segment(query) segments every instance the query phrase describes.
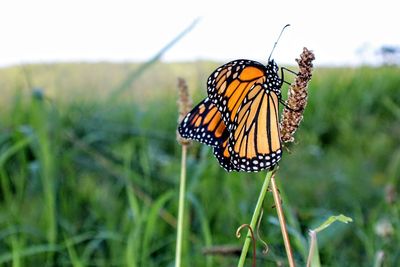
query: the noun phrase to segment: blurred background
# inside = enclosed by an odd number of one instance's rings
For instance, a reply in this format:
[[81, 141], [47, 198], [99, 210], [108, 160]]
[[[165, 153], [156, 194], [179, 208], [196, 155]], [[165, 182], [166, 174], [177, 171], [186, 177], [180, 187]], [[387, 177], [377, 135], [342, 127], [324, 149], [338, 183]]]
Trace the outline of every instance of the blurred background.
[[[206, 79], [215, 68], [231, 59], [246, 58], [266, 63], [274, 43], [284, 25], [289, 24], [272, 56], [278, 64], [296, 70], [296, 61], [305, 46], [316, 54], [315, 68], [309, 89], [309, 101], [303, 122], [295, 135], [296, 141], [283, 156], [277, 178], [298, 266], [305, 266], [308, 248], [308, 230], [316, 227], [331, 215], [345, 214], [355, 220], [350, 224], [334, 224], [318, 236], [321, 260], [323, 266], [397, 266], [400, 259], [400, 205], [398, 196], [400, 169], [400, 35], [398, 11], [389, 0], [356, 2], [342, 0], [329, 3], [321, 1], [146, 1], [29, 1], [17, 0], [0, 3], [0, 30], [2, 38], [0, 54], [0, 266], [174, 266], [177, 207], [181, 149], [176, 140], [177, 115], [177, 78], [182, 76], [187, 82], [195, 104], [206, 96]], [[226, 255], [205, 253], [223, 247], [238, 252], [243, 241], [235, 238], [236, 228], [250, 220], [265, 173], [226, 173], [218, 164], [209, 147], [194, 143], [189, 150], [187, 196], [183, 253], [183, 266], [236, 266], [239, 257], [234, 253]], [[263, 266], [288, 266], [271, 194], [267, 196], [260, 231], [271, 251], [263, 256], [261, 243], [257, 244], [258, 265]], [[288, 90], [285, 86], [282, 90], [285, 99]]]

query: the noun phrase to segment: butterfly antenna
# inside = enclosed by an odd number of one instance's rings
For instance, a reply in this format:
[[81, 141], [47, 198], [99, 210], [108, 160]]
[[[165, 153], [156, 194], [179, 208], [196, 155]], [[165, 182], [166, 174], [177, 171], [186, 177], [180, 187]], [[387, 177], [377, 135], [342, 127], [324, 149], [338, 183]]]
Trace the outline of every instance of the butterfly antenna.
[[268, 59], [268, 63], [269, 62], [273, 52], [280, 38], [286, 27], [290, 26], [290, 24], [286, 24], [282, 29], [275, 43], [274, 44], [274, 45]]

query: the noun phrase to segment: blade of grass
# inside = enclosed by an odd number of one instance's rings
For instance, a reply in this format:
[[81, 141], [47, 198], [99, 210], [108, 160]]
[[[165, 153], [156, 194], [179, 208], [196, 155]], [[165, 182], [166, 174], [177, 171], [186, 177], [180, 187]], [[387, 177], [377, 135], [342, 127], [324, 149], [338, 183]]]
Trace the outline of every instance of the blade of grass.
[[307, 267], [320, 267], [321, 265], [320, 261], [319, 254], [317, 239], [317, 234], [327, 228], [333, 223], [337, 221], [344, 223], [348, 223], [353, 221], [352, 218], [345, 216], [341, 214], [337, 216], [331, 216], [318, 227], [310, 231], [309, 235], [311, 240], [310, 243], [309, 255], [307, 261]]
[[80, 259], [79, 258], [73, 244], [69, 239], [64, 236], [64, 242], [67, 249], [69, 255], [70, 261], [73, 267], [83, 267], [84, 265]]
[[151, 266], [150, 260], [151, 244], [150, 240], [154, 239], [157, 232], [157, 229], [160, 222], [158, 219], [158, 215], [160, 211], [168, 200], [173, 196], [173, 191], [168, 191], [162, 195], [152, 204], [147, 215], [145, 228], [144, 229], [142, 244], [141, 259], [141, 266]]
[[[190, 200], [190, 204], [193, 209], [193, 210], [197, 215], [200, 221], [203, 238], [204, 246], [207, 247], [211, 247], [212, 245], [212, 235], [209, 224], [205, 215], [203, 207], [199, 201], [194, 194], [188, 194], [188, 199]], [[213, 266], [213, 257], [208, 255], [207, 254], [203, 252], [203, 253], [206, 257], [204, 266], [208, 267], [209, 266]]]
[[[42, 245], [37, 245], [29, 247], [19, 251], [19, 257], [25, 257], [32, 256], [40, 254], [53, 253], [59, 251], [63, 249], [62, 246], [57, 245], [53, 245], [46, 244]], [[4, 264], [13, 260], [13, 252], [8, 252], [10, 253], [3, 253], [0, 257], [0, 264]]]
[[[138, 175], [130, 169], [121, 170], [119, 165], [115, 163], [102, 154], [97, 151], [88, 144], [74, 135], [72, 132], [66, 132], [63, 137], [73, 144], [75, 146], [87, 154], [98, 162], [102, 167], [104, 171], [115, 177], [129, 179], [128, 177], [132, 177]], [[147, 205], [152, 205], [154, 200], [145, 192], [141, 190], [138, 185], [130, 187], [134, 192], [135, 196], [141, 200]], [[176, 227], [176, 218], [170, 213], [166, 209], [161, 209], [159, 214], [161, 218], [174, 228]]]
[[[57, 161], [55, 160], [56, 149], [55, 145], [57, 141], [54, 135], [55, 134], [50, 132], [55, 129], [51, 128], [57, 119], [55, 110], [54, 110], [41, 99], [33, 98], [32, 103], [31, 123], [36, 135], [36, 151], [40, 166], [40, 174], [43, 190], [43, 197], [44, 203], [43, 207], [44, 213], [44, 227], [49, 245], [55, 245], [57, 240], [56, 200], [55, 183], [56, 183], [55, 176], [57, 165]], [[47, 257], [48, 264], [52, 265], [54, 254], [50, 251]]]
[[21, 265], [21, 255], [20, 257], [21, 246], [20, 241], [19, 241], [17, 236], [15, 235], [14, 234], [11, 238], [12, 252], [12, 266], [15, 267], [20, 267]]
[[130, 162], [132, 158], [133, 151], [131, 146], [127, 146], [125, 150], [124, 167], [124, 171], [126, 179], [126, 193], [128, 201], [129, 207], [130, 212], [132, 217], [131, 228], [128, 235], [126, 248], [125, 249], [126, 265], [132, 267], [139, 266], [139, 260], [138, 256], [140, 252], [141, 243], [141, 239], [140, 234], [142, 230], [143, 222], [143, 218], [139, 202], [135, 195], [133, 188], [134, 188], [131, 179], [129, 179], [133, 173], [130, 167]]
[[5, 201], [11, 205], [12, 201], [12, 196], [11, 189], [10, 180], [6, 172], [5, 173], [4, 165], [11, 157], [31, 143], [32, 139], [31, 137], [27, 138], [24, 138], [15, 143], [1, 154], [0, 157], [0, 176], [2, 192], [4, 197]]
[[195, 27], [199, 20], [199, 18], [197, 18], [186, 28], [174, 38], [157, 53], [149, 60], [146, 62], [136, 70], [132, 71], [127, 77], [118, 87], [111, 91], [109, 98], [110, 101], [113, 101], [120, 95], [130, 87], [133, 82], [141, 76], [144, 72], [161, 58], [164, 54], [166, 52], [170, 49], [181, 39], [187, 34]]
[[316, 235], [316, 231], [311, 230], [309, 234], [310, 236], [311, 241], [310, 244], [309, 255], [307, 261], [307, 267], [321, 267], [319, 255], [318, 244]]

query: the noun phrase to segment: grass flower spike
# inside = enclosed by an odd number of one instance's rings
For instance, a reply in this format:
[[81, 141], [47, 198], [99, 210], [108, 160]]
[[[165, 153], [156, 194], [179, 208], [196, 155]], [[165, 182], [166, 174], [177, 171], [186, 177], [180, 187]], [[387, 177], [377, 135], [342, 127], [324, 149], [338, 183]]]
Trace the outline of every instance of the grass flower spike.
[[[186, 81], [182, 78], [178, 78], [178, 89], [179, 97], [177, 102], [179, 108], [178, 123], [180, 123], [186, 115], [192, 108], [192, 101], [189, 94], [188, 89], [188, 87]], [[190, 140], [181, 137], [181, 136], [177, 131], [177, 141], [182, 145], [186, 145], [190, 144]]]
[[294, 140], [293, 134], [294, 134], [303, 118], [303, 113], [307, 104], [308, 90], [308, 84], [312, 76], [312, 70], [313, 66], [312, 62], [315, 58], [314, 53], [306, 48], [303, 48], [303, 52], [300, 56], [300, 59], [295, 59], [299, 66], [299, 72], [295, 80], [291, 85], [288, 91], [288, 98], [286, 102], [286, 106], [283, 111], [281, 119], [280, 128], [281, 138], [282, 142], [293, 142]]

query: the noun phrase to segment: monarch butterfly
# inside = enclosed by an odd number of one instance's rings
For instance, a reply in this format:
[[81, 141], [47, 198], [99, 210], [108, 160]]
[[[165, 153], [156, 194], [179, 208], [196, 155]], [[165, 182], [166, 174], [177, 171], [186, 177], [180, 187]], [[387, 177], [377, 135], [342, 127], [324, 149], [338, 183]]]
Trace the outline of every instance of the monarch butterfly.
[[178, 130], [182, 137], [196, 140], [214, 147], [214, 153], [222, 166], [227, 170], [248, 171], [253, 172], [272, 168], [281, 158], [281, 146], [278, 122], [278, 107], [281, 96], [280, 89], [284, 80], [279, 77], [277, 64], [272, 60], [265, 66], [255, 61], [242, 59], [230, 62], [220, 67], [213, 72], [208, 79], [208, 97], [195, 107], [183, 120]]
[[241, 59], [232, 61], [216, 69], [209, 77], [207, 83], [208, 97], [195, 107], [184, 119], [178, 129], [182, 137], [196, 140], [214, 147], [214, 154], [221, 165], [228, 171], [232, 170], [253, 172], [273, 168], [282, 157], [282, 149], [279, 128], [278, 109], [281, 98], [281, 88], [284, 81], [282, 68], [281, 77], [277, 74], [279, 69], [276, 63], [270, 59], [273, 51], [284, 30], [290, 24], [286, 24], [282, 30], [272, 50], [266, 66], [256, 61]]

